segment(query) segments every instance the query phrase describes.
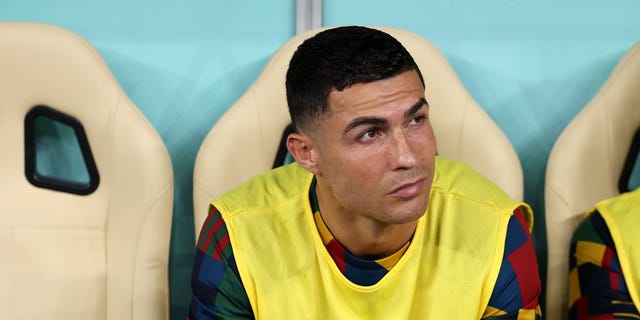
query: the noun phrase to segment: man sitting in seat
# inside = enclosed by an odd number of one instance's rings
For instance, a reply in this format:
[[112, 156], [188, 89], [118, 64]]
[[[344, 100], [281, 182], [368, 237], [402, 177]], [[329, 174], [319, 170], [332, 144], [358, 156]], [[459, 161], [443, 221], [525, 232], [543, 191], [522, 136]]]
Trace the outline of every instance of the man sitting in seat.
[[287, 147], [296, 162], [260, 175], [213, 201], [199, 237], [192, 277], [193, 294], [189, 314], [189, 319], [240, 318], [278, 319], [537, 319], [540, 313], [538, 302], [540, 287], [536, 258], [530, 235], [532, 212], [526, 204], [513, 200], [498, 187], [465, 165], [437, 156], [423, 77], [412, 57], [396, 39], [381, 31], [364, 27], [350, 26], [325, 30], [305, 41], [292, 56], [286, 78], [288, 106], [296, 132], [288, 136]]

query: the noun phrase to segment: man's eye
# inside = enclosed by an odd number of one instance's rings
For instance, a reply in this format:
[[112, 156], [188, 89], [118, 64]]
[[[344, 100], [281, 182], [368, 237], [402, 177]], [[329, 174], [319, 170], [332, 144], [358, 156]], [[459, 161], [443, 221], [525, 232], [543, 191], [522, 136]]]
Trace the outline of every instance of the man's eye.
[[426, 118], [426, 116], [422, 115], [417, 115], [410, 119], [409, 125], [418, 125], [424, 122]]
[[361, 134], [360, 139], [360, 141], [365, 142], [369, 142], [375, 139], [379, 136], [379, 131], [372, 129], [370, 130], [368, 130]]

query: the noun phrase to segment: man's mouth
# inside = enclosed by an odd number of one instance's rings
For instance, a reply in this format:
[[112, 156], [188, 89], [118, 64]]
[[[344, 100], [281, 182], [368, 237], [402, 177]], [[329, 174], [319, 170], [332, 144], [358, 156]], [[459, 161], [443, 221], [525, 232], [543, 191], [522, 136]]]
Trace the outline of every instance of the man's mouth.
[[419, 179], [402, 185], [396, 188], [389, 193], [389, 195], [397, 197], [408, 198], [413, 197], [417, 195], [422, 191], [424, 183], [424, 177]]

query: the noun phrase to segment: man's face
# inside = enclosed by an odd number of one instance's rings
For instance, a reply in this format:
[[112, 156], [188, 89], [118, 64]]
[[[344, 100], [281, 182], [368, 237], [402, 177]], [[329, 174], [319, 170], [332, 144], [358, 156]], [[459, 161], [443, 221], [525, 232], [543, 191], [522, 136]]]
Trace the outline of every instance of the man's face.
[[341, 91], [332, 91], [328, 99], [330, 111], [322, 120], [316, 135], [316, 173], [320, 190], [329, 190], [328, 198], [336, 202], [341, 211], [362, 216], [384, 224], [397, 224], [412, 221], [420, 217], [426, 210], [434, 172], [436, 147], [434, 134], [428, 116], [428, 106], [425, 99], [423, 86], [415, 71], [408, 71], [391, 78], [374, 82], [356, 84]]

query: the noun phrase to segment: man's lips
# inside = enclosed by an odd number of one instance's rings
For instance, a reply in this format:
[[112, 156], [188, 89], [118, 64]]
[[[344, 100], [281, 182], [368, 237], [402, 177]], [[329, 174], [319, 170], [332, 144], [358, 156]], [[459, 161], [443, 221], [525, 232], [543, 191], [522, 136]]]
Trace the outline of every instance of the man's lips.
[[389, 193], [389, 195], [399, 197], [407, 197], [405, 198], [413, 197], [420, 193], [424, 184], [424, 177], [413, 182], [407, 183], [400, 186], [395, 189]]

